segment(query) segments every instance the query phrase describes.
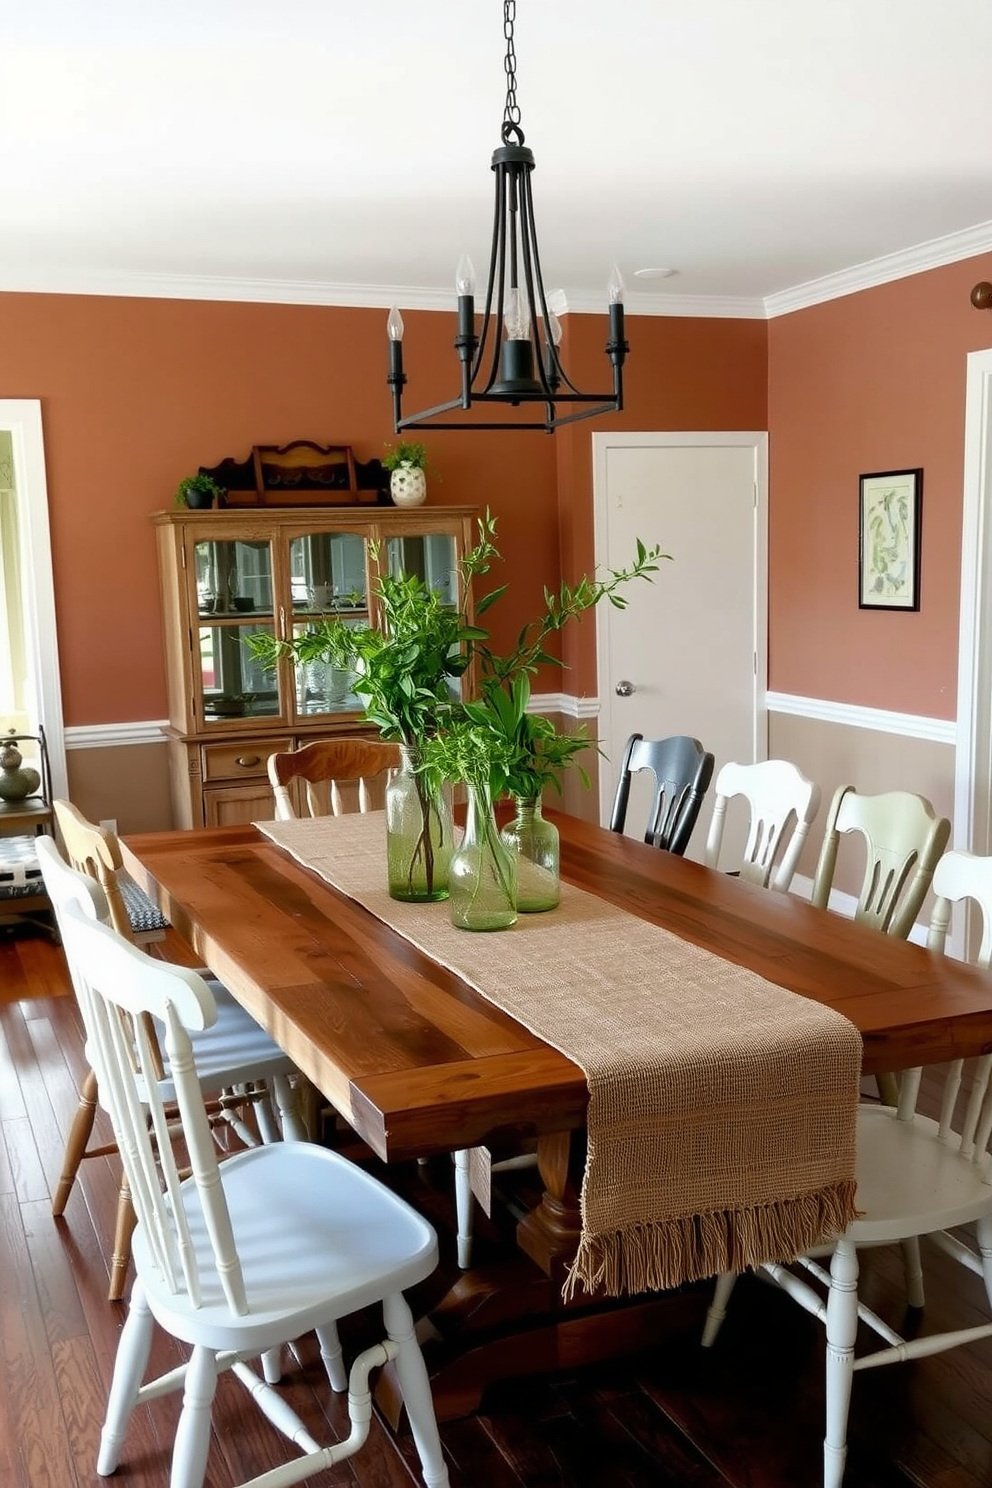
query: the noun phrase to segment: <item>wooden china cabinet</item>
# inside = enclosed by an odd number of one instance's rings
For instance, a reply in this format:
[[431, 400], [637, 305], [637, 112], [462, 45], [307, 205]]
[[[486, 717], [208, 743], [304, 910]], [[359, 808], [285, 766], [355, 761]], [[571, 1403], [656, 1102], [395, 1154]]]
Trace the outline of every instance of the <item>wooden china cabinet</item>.
[[459, 601], [460, 559], [477, 538], [476, 508], [333, 507], [160, 512], [154, 515], [163, 601], [170, 726], [167, 731], [174, 825], [182, 828], [236, 824], [272, 816], [272, 797], [266, 772], [267, 755], [338, 733], [375, 733], [362, 723], [362, 704], [348, 688], [349, 678], [317, 663], [297, 667], [291, 657], [269, 672], [254, 661], [244, 641], [261, 630], [285, 639], [302, 631], [317, 615], [335, 615], [356, 626], [378, 624], [373, 553], [377, 547], [383, 571], [417, 573], [454, 604]]

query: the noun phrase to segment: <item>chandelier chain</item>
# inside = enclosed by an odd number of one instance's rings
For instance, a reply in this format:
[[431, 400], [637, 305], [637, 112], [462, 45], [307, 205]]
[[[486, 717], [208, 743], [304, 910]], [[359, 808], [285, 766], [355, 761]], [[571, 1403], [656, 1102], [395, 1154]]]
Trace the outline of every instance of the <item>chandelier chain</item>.
[[505, 143], [510, 134], [519, 135], [519, 142], [523, 138], [520, 128], [520, 111], [516, 96], [516, 60], [514, 44], [514, 25], [516, 14], [516, 0], [504, 0], [504, 35], [506, 42], [506, 53], [504, 64], [507, 86], [502, 134]]

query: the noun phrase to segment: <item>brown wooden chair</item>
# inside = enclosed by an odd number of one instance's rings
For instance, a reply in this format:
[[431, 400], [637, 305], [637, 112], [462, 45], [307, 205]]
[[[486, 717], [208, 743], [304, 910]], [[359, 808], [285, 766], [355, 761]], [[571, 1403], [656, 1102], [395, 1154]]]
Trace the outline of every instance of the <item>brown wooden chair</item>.
[[352, 737], [316, 741], [291, 752], [275, 753], [268, 758], [268, 776], [274, 792], [276, 820], [290, 820], [297, 816], [291, 793], [293, 781], [303, 781], [305, 803], [310, 816], [340, 815], [356, 811], [361, 812], [382, 808], [388, 772], [400, 766], [400, 748], [398, 744]]
[[[287, 1132], [299, 1137], [306, 1135], [296, 1114], [297, 1097], [287, 1078], [296, 1071], [289, 1060], [220, 985], [210, 982], [225, 1014], [228, 1053], [210, 1061], [217, 1074], [213, 1115], [230, 1126], [249, 1144], [257, 1140], [242, 1118], [244, 1108], [252, 1104], [263, 1140], [278, 1140], [282, 1133], [269, 1108], [267, 1080], [276, 1088], [282, 1120]], [[65, 853], [72, 867], [96, 881], [104, 891], [112, 927], [124, 938], [136, 944], [163, 939], [168, 924], [126, 872], [116, 834], [87, 820], [71, 802], [57, 798], [52, 804]], [[115, 1144], [89, 1147], [98, 1103], [98, 1079], [90, 1067], [80, 1089], [79, 1103], [66, 1142], [62, 1173], [51, 1205], [54, 1217], [63, 1214], [81, 1162], [85, 1157], [108, 1156], [117, 1151]], [[126, 1181], [122, 1179], [110, 1268], [109, 1301], [121, 1299], [128, 1268], [135, 1217]], [[245, 1065], [251, 1067], [257, 1061], [258, 1087], [245, 1085], [241, 1079]], [[222, 1078], [234, 1059], [240, 1065], [238, 1082]], [[159, 1054], [159, 1077], [166, 1074]]]

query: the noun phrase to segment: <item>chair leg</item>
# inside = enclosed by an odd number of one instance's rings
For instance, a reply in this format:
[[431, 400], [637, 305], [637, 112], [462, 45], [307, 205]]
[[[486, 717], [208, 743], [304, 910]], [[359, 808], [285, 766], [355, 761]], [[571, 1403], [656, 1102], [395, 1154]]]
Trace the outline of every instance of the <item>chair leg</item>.
[[908, 1237], [901, 1242], [908, 1305], [914, 1308], [922, 1309], [925, 1304], [925, 1298], [919, 1242], [918, 1237]]
[[214, 1351], [197, 1344], [187, 1367], [182, 1409], [174, 1441], [170, 1488], [201, 1488], [205, 1477], [210, 1438], [212, 1405], [217, 1385], [217, 1361]]
[[426, 1488], [449, 1488], [449, 1476], [443, 1457], [425, 1361], [415, 1334], [412, 1313], [402, 1293], [394, 1293], [383, 1300], [383, 1313], [387, 1335], [398, 1347], [394, 1364], [413, 1436], [420, 1458]]
[[737, 1278], [737, 1272], [721, 1273], [717, 1278], [712, 1301], [707, 1312], [701, 1343], [703, 1347], [710, 1347], [715, 1341], [725, 1316], [728, 1303]]
[[108, 1300], [112, 1302], [119, 1301], [124, 1293], [127, 1273], [131, 1255], [131, 1239], [137, 1220], [126, 1175], [121, 1173], [108, 1294]]
[[284, 1140], [306, 1141], [309, 1136], [301, 1114], [299, 1099], [295, 1085], [288, 1076], [274, 1076], [272, 1083], [277, 1105], [281, 1135]]
[[859, 1266], [856, 1248], [842, 1237], [833, 1253], [826, 1320], [826, 1431], [824, 1445], [824, 1488], [842, 1488], [846, 1456], [846, 1434], [854, 1367], [854, 1346], [858, 1322], [858, 1305], [857, 1286]]
[[93, 1070], [89, 1068], [80, 1090], [79, 1103], [70, 1128], [63, 1161], [63, 1169], [52, 1204], [52, 1214], [57, 1217], [63, 1214], [81, 1162], [85, 1154], [95, 1120], [98, 1093], [97, 1078]]
[[108, 1400], [105, 1422], [101, 1433], [97, 1464], [97, 1475], [108, 1476], [116, 1470], [132, 1413], [137, 1402], [138, 1392], [148, 1362], [153, 1336], [154, 1322], [140, 1282], [136, 1282], [132, 1291], [128, 1315], [119, 1341]]
[[316, 1334], [320, 1347], [320, 1351], [331, 1389], [339, 1394], [348, 1388], [348, 1373], [343, 1361], [343, 1353], [336, 1324], [332, 1322], [316, 1328]]
[[471, 1186], [469, 1172], [469, 1149], [460, 1149], [452, 1153], [455, 1172], [455, 1189], [457, 1244], [457, 1261], [460, 1269], [467, 1269], [471, 1266], [474, 1208], [475, 1201]]

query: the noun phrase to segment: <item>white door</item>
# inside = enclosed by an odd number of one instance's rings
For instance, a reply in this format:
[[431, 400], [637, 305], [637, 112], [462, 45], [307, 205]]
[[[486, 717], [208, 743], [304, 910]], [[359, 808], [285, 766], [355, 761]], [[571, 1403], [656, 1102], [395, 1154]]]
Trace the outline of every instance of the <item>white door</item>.
[[[629, 605], [622, 611], [606, 603], [597, 607], [597, 646], [600, 707], [599, 737], [607, 759], [600, 760], [601, 822], [608, 824], [623, 747], [631, 732], [652, 740], [675, 734], [695, 736], [715, 757], [714, 775], [729, 760], [749, 762], [766, 757], [766, 545], [767, 435], [753, 433], [698, 433], [690, 434], [594, 434], [595, 559], [598, 573], [630, 566], [638, 539], [669, 554], [651, 584], [636, 580], [625, 592]], [[650, 781], [634, 777], [625, 829], [630, 836], [642, 836], [650, 802]], [[712, 807], [711, 785], [687, 855], [701, 860]], [[728, 859], [743, 840], [744, 823], [730, 818], [724, 844]]]

